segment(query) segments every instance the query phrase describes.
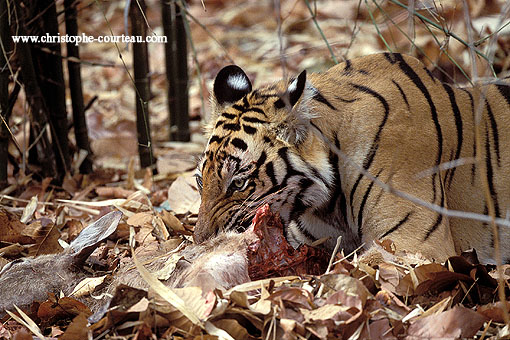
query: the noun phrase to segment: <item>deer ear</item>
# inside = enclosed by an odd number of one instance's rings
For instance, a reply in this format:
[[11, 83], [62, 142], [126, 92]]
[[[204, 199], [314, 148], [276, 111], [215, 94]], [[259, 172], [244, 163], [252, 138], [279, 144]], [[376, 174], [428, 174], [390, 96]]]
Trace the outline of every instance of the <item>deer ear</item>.
[[239, 67], [235, 65], [229, 65], [220, 70], [214, 81], [213, 93], [217, 103], [221, 105], [228, 103], [234, 103], [236, 102], [247, 94], [252, 91], [252, 85], [249, 79], [243, 70]]

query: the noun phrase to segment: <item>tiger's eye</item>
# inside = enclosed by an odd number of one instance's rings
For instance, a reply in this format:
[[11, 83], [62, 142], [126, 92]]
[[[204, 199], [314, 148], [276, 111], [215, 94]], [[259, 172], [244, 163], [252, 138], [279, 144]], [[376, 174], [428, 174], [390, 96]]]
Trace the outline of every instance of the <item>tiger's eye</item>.
[[203, 188], [203, 184], [202, 179], [199, 175], [195, 175], [196, 180], [198, 189], [199, 189], [200, 194], [201, 193]]
[[233, 182], [233, 184], [236, 189], [240, 189], [244, 186], [245, 182], [245, 179], [235, 179]]

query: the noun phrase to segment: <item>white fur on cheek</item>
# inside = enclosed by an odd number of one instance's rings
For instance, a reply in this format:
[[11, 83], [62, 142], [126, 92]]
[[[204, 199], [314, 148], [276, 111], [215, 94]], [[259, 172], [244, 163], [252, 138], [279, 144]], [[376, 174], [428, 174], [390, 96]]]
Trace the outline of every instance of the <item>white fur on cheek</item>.
[[243, 90], [248, 89], [250, 85], [248, 81], [243, 75], [239, 74], [234, 74], [236, 75], [230, 75], [227, 79], [227, 84], [232, 88], [238, 90]]

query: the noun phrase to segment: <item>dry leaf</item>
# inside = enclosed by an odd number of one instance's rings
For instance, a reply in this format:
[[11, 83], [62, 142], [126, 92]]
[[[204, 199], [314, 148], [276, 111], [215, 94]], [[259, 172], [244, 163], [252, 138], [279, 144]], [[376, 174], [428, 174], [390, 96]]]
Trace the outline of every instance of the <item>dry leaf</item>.
[[134, 190], [130, 190], [119, 187], [96, 187], [95, 190], [98, 196], [104, 197], [107, 198], [126, 198], [128, 197], [135, 192]]
[[237, 320], [224, 318], [214, 322], [215, 326], [226, 331], [228, 333], [236, 340], [244, 340], [255, 339], [255, 337], [250, 336], [247, 330], [242, 326], [241, 326]]
[[88, 322], [87, 319], [87, 315], [83, 314], [79, 314], [79, 315], [75, 317], [71, 323], [67, 328], [63, 336], [58, 339], [65, 340], [70, 340], [89, 339], [88, 334], [90, 331], [87, 326]]
[[180, 220], [173, 214], [172, 213], [165, 210], [162, 210], [159, 214], [159, 215], [167, 227], [175, 232], [180, 234], [185, 233], [187, 232]]
[[27, 244], [34, 243], [34, 239], [27, 235], [26, 235], [25, 231], [27, 227], [24, 223], [21, 223], [18, 217], [14, 214], [4, 209], [0, 208], [0, 225], [2, 226], [0, 229], [0, 240], [6, 242], [10, 243], [14, 243]]
[[86, 278], [79, 282], [74, 289], [69, 295], [74, 297], [77, 298], [89, 295], [96, 289], [96, 287], [103, 283], [105, 278], [106, 278], [106, 275], [100, 277], [96, 277]]
[[55, 224], [50, 221], [46, 219], [39, 219], [30, 224], [30, 232], [31, 236], [36, 240], [35, 244], [29, 248], [29, 254], [32, 256], [38, 256], [44, 254], [51, 254], [60, 253], [63, 249], [60, 245], [58, 241], [61, 235], [58, 229]]
[[[504, 323], [504, 316], [503, 305], [501, 301], [497, 301], [497, 302], [484, 305], [477, 308], [477, 312], [494, 322]], [[510, 304], [508, 301], [507, 303], [507, 310], [509, 310], [510, 308]]]
[[168, 259], [165, 263], [163, 267], [157, 271], [153, 273], [159, 280], [164, 280], [162, 281], [168, 280], [175, 269], [178, 261], [182, 259], [184, 257], [179, 253], [173, 253]]
[[408, 336], [404, 339], [412, 340], [412, 339], [435, 338], [449, 339], [470, 338], [474, 336], [487, 319], [484, 316], [470, 309], [460, 306], [456, 306], [449, 310], [438, 314], [422, 318], [411, 323], [408, 329]]
[[48, 300], [40, 304], [39, 308], [37, 312], [37, 317], [47, 322], [53, 322], [57, 320], [67, 318], [71, 315], [76, 315], [83, 314], [89, 316], [92, 314], [89, 308], [83, 303], [74, 299], [69, 297], [65, 297], [58, 299], [52, 294], [49, 294], [50, 296]]
[[32, 335], [25, 329], [23, 328], [21, 329], [16, 331], [14, 334], [12, 339], [15, 340], [33, 340], [33, 339]]
[[23, 223], [27, 223], [32, 216], [36, 210], [38, 205], [38, 200], [37, 196], [33, 196], [23, 211], [22, 218], [21, 216], [20, 222]]
[[200, 195], [196, 186], [196, 180], [191, 174], [178, 177], [172, 184], [168, 190], [168, 202], [172, 211], [176, 214], [185, 214], [187, 213], [198, 214], [198, 210], [200, 205]]
[[133, 215], [128, 218], [126, 222], [130, 225], [137, 227], [147, 227], [152, 228], [152, 222], [153, 216], [154, 216], [152, 212], [141, 212]]

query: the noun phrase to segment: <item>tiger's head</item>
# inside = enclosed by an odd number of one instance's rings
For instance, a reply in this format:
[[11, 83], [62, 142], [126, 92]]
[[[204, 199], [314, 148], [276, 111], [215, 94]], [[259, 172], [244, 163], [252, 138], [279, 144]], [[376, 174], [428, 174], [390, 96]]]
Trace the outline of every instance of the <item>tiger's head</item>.
[[[325, 184], [314, 180], [310, 168], [298, 154], [297, 148], [309, 143], [309, 129], [306, 121], [312, 118], [312, 111], [307, 108], [308, 97], [313, 94], [313, 88], [306, 80], [306, 71], [302, 72], [297, 78], [280, 82], [252, 91], [252, 85], [246, 74], [236, 65], [224, 67], [215, 78], [212, 96], [212, 112], [209, 140], [196, 174], [197, 183], [201, 193], [201, 204], [194, 235], [195, 241], [199, 243], [222, 230], [244, 230], [249, 226], [257, 208], [266, 203], [270, 204], [272, 210], [280, 214], [284, 223], [291, 222], [296, 204], [303, 208], [327, 199]], [[307, 195], [297, 196], [307, 189]]]

